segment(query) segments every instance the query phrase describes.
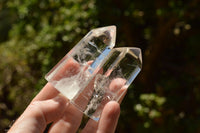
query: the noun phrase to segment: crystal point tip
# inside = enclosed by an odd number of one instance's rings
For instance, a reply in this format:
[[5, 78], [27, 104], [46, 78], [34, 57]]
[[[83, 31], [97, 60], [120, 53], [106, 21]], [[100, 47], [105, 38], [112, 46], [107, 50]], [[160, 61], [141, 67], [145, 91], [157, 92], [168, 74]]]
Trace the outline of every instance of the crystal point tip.
[[110, 42], [109, 45], [111, 49], [115, 46], [116, 36], [116, 26], [115, 25], [111, 25], [111, 26], [102, 27], [91, 30], [97, 34], [103, 33], [108, 37], [109, 37]]
[[115, 45], [116, 37], [116, 26], [114, 25], [110, 26], [107, 27], [109, 32], [110, 32], [111, 42], [111, 47], [112, 49]]
[[130, 48], [130, 52], [131, 50], [137, 57], [142, 67], [142, 53], [140, 48], [132, 47], [134, 48]]

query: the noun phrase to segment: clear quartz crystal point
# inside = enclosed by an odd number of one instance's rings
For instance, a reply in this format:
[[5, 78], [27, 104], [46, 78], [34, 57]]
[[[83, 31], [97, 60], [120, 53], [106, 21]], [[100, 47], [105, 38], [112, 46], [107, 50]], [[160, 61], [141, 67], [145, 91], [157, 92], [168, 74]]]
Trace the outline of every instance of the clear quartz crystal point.
[[104, 27], [91, 30], [88, 34], [83, 37], [57, 64], [50, 72], [46, 74], [45, 78], [49, 82], [66, 97], [71, 100], [76, 98], [79, 93], [85, 88], [97, 71], [97, 70], [102, 63], [103, 59], [107, 56], [113, 47], [114, 47], [116, 38], [116, 26], [106, 26], [108, 27]]
[[142, 58], [141, 51], [139, 48], [131, 47], [122, 47], [120, 48], [114, 48], [105, 59], [104, 63], [101, 67], [100, 71], [95, 77], [93, 89], [94, 90], [89, 102], [84, 112], [85, 114], [89, 116], [95, 120], [99, 119], [103, 108], [106, 103], [112, 100], [117, 101], [119, 102], [123, 97], [125, 95], [126, 91], [129, 86], [133, 81], [141, 70], [142, 66]]

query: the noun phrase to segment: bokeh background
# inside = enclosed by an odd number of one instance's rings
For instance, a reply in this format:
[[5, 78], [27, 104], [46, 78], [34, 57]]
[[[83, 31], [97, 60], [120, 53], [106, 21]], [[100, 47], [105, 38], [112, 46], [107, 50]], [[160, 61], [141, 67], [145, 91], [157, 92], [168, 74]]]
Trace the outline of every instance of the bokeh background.
[[46, 82], [44, 76], [87, 32], [94, 28], [111, 25], [117, 25], [117, 40], [116, 46], [138, 47], [142, 49], [143, 57], [143, 67], [141, 72], [130, 87], [126, 96], [121, 105], [121, 114], [118, 126], [116, 132], [121, 133], [133, 132], [138, 133], [196, 133], [200, 132], [200, 31], [200, 0], [97, 0], [0, 0], [0, 132], [4, 132], [23, 111], [30, 101], [36, 95]]

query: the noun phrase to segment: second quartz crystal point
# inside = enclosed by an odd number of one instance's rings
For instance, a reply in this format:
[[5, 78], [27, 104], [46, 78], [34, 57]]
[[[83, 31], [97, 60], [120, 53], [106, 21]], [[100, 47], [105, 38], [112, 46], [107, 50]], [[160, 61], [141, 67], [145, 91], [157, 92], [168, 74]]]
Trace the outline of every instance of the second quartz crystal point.
[[142, 66], [142, 60], [141, 51], [139, 48], [131, 47], [122, 47], [120, 48], [116, 48], [112, 49], [112, 50], [107, 57], [106, 56], [105, 62], [101, 68], [100, 72], [95, 76], [94, 84], [93, 89], [94, 91], [84, 112], [86, 114], [95, 120], [98, 120], [102, 111], [103, 108], [106, 103], [112, 100], [120, 102], [125, 94], [126, 90], [133, 81], [140, 71]]

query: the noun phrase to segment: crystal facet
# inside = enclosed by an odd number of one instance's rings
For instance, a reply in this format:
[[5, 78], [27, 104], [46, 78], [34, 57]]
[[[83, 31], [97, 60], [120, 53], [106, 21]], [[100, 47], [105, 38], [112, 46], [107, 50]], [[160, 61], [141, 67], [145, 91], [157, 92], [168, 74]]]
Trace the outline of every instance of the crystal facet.
[[115, 44], [116, 36], [116, 26], [109, 26], [107, 27], [99, 28], [91, 30], [73, 49], [69, 51], [66, 55], [45, 77], [51, 84], [65, 96], [69, 99], [72, 104], [88, 116], [97, 121], [99, 120], [102, 111], [106, 103], [112, 100], [121, 101], [128, 87], [135, 78], [140, 71], [142, 66], [142, 62], [141, 49], [132, 47], [113, 48]]

